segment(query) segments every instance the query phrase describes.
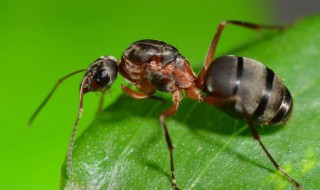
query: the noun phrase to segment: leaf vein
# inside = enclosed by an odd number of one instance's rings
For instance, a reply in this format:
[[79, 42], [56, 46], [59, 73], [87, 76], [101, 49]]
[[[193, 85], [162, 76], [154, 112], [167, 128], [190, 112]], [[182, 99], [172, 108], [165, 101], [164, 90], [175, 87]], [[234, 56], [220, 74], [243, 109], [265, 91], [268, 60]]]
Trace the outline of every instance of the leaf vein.
[[235, 137], [239, 135], [247, 126], [245, 126], [241, 128], [231, 136], [228, 140], [215, 155], [213, 155], [212, 159], [203, 167], [198, 176], [195, 180], [192, 181], [190, 186], [184, 189], [188, 189], [190, 190], [194, 188], [199, 182], [201, 177], [203, 177], [205, 173], [210, 169], [208, 168], [212, 168], [212, 165], [214, 162], [218, 157], [227, 147], [232, 141]]

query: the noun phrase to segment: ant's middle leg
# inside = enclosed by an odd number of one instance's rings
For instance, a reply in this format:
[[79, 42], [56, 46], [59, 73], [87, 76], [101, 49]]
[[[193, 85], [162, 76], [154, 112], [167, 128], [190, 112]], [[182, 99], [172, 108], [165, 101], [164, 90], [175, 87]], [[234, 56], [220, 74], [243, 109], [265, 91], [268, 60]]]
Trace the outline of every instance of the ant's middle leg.
[[179, 190], [178, 186], [177, 185], [174, 173], [174, 168], [173, 151], [173, 147], [171, 139], [166, 125], [165, 119], [173, 115], [177, 112], [179, 105], [180, 102], [183, 96], [181, 90], [177, 90], [173, 92], [172, 93], [173, 105], [168, 109], [161, 113], [159, 117], [160, 121], [164, 134], [170, 153], [170, 164], [172, 183], [173, 185], [175, 190]]

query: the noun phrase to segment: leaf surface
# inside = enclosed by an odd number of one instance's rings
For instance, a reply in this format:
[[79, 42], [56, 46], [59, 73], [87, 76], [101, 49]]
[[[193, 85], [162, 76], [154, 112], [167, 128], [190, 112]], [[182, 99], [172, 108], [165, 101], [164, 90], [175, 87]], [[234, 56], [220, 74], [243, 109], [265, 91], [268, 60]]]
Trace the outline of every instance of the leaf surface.
[[[121, 94], [113, 104], [105, 109], [76, 141], [74, 152], [73, 163], [74, 170], [72, 175], [67, 174], [65, 162], [61, 174], [61, 188], [68, 189], [172, 189], [170, 174], [169, 153], [158, 119], [159, 114], [171, 105], [170, 96], [165, 96], [168, 103], [164, 105], [160, 102], [153, 100], [135, 100]], [[319, 143], [320, 125], [320, 89], [317, 85], [320, 81], [320, 32], [320, 16], [298, 22], [284, 31], [272, 33], [271, 35], [262, 35], [260, 39], [238, 50], [230, 53], [240, 56], [250, 57], [260, 61], [270, 68], [282, 78], [293, 96], [294, 106], [292, 118], [286, 126], [274, 126], [258, 127], [259, 134], [263, 142], [280, 166], [307, 189], [315, 189], [320, 187], [320, 182], [316, 176], [320, 176], [319, 164], [320, 152]], [[293, 185], [275, 169], [257, 142], [253, 140], [245, 122], [234, 119], [214, 107], [184, 98], [176, 115], [166, 120], [174, 146], [174, 154], [177, 183], [181, 189], [295, 189]], [[191, 64], [199, 70], [202, 64]]]

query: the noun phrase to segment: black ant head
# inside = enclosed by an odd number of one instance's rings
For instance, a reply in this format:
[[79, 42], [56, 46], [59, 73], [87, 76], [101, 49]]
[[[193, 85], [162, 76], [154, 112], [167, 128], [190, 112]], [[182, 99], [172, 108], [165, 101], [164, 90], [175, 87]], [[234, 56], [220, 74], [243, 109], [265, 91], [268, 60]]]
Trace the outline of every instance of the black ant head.
[[84, 85], [83, 87], [84, 93], [92, 91], [104, 91], [109, 89], [109, 88], [114, 82], [117, 77], [118, 71], [118, 62], [116, 58], [112, 56], [102, 56], [95, 61], [89, 66], [88, 70], [85, 75], [84, 82], [83, 80]]

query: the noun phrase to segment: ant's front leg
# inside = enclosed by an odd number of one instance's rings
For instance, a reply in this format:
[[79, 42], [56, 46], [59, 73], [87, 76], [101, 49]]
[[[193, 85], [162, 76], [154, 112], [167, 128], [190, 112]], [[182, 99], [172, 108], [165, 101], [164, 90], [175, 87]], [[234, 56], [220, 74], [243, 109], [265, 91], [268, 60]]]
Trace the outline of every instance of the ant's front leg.
[[140, 92], [135, 91], [131, 89], [131, 88], [127, 86], [122, 84], [121, 87], [122, 91], [125, 93], [129, 96], [135, 99], [143, 99], [148, 98], [157, 100], [162, 102], [163, 103], [164, 103], [164, 99], [160, 98], [161, 97], [154, 96], [155, 91], [150, 93]]

